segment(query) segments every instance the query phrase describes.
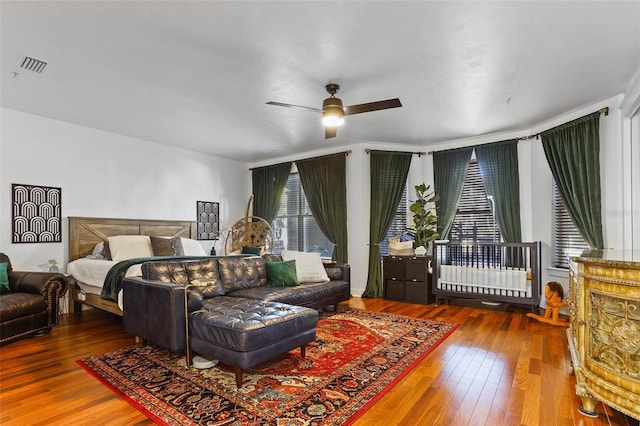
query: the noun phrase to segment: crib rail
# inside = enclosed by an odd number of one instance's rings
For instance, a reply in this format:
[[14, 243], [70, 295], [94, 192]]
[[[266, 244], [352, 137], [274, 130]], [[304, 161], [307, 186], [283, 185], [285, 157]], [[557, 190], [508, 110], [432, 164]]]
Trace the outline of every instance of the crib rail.
[[433, 259], [433, 292], [437, 301], [442, 298], [473, 298], [506, 303], [531, 306], [533, 311], [539, 304], [541, 293], [541, 242], [509, 243], [464, 243], [436, 242], [434, 246]]

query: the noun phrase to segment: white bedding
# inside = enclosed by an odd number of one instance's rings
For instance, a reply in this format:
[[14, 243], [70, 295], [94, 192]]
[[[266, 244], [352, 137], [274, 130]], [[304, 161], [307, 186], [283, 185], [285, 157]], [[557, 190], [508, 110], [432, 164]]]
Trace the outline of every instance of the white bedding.
[[[67, 273], [74, 277], [77, 282], [79, 287], [86, 293], [90, 293], [100, 295], [103, 287], [106, 276], [111, 267], [120, 262], [116, 261], [101, 259], [81, 258], [70, 262], [67, 266]], [[141, 276], [141, 263], [130, 267], [124, 276]], [[122, 290], [118, 295], [118, 305], [122, 310]]]
[[[83, 292], [92, 294], [101, 295], [105, 279], [110, 269], [120, 261], [130, 259], [150, 257], [154, 255], [150, 237], [142, 235], [124, 235], [108, 237], [110, 253], [117, 260], [108, 260], [103, 257], [105, 242], [98, 243], [94, 248], [91, 255], [70, 262], [67, 266], [67, 273], [74, 277]], [[181, 256], [203, 256], [207, 255], [199, 241], [180, 237], [181, 245], [180, 253], [176, 253], [174, 247], [174, 255]], [[141, 269], [141, 264], [135, 264], [128, 269], [125, 276], [142, 276]], [[118, 305], [122, 310], [122, 289], [118, 294]]]

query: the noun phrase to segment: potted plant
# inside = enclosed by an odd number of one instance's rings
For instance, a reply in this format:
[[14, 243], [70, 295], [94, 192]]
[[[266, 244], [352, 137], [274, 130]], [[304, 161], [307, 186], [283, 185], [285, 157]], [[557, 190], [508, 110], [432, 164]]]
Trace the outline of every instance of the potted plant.
[[409, 210], [412, 214], [413, 226], [407, 228], [407, 232], [414, 237], [416, 248], [415, 253], [424, 255], [428, 246], [435, 240], [441, 238], [437, 231], [437, 216], [435, 210], [435, 203], [440, 197], [431, 190], [430, 186], [423, 183], [415, 186], [417, 199], [411, 203]]

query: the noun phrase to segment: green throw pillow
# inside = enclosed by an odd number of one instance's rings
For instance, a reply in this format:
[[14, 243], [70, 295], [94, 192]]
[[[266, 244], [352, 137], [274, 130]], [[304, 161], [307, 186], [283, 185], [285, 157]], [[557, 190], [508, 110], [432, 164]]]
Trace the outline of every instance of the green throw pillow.
[[4, 263], [0, 263], [0, 294], [7, 293], [11, 292], [10, 291], [8, 276], [7, 270], [8, 266], [8, 262], [2, 262]]
[[262, 251], [262, 247], [251, 247], [243, 246], [242, 249], [241, 254], [250, 254], [260, 256]]
[[290, 261], [272, 262], [266, 262], [268, 285], [279, 287], [290, 287], [299, 285], [296, 272], [295, 260], [288, 260]]

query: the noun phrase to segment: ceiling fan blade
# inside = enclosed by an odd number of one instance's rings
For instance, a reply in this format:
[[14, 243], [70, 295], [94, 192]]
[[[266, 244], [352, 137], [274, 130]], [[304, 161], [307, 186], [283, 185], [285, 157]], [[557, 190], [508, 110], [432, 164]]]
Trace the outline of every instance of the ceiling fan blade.
[[266, 102], [267, 105], [271, 105], [284, 107], [291, 108], [299, 108], [311, 110], [317, 112], [322, 112], [322, 110], [321, 109], [304, 106], [297, 105], [270, 101], [271, 102]]
[[401, 101], [397, 98], [385, 100], [368, 103], [349, 106], [344, 107], [344, 111], [345, 115], [350, 115], [368, 112], [387, 109], [399, 107], [402, 107]]
[[337, 131], [337, 127], [325, 127], [325, 139], [333, 138], [336, 137]]

